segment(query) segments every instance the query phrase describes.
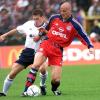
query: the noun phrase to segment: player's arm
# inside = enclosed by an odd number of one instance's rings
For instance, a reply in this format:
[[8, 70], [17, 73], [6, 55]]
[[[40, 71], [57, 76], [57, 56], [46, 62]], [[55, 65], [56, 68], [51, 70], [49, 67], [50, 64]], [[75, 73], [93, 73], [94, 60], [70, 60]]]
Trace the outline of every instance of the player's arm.
[[76, 21], [73, 21], [74, 26], [77, 31], [78, 34], [77, 35], [79, 40], [88, 47], [90, 53], [94, 53], [94, 47], [87, 35], [87, 34], [84, 30], [82, 26]]
[[37, 42], [41, 39], [41, 37], [47, 34], [49, 32], [44, 28], [39, 28], [39, 35], [34, 37], [33, 39], [36, 43]]
[[39, 32], [39, 36], [41, 37], [47, 34], [48, 32], [47, 28], [48, 24], [49, 23], [44, 23], [44, 25], [42, 27], [38, 28]]
[[17, 30], [16, 28], [14, 29], [12, 29], [12, 30], [8, 32], [3, 34], [3, 35], [0, 36], [0, 41], [3, 41], [4, 40], [9, 36], [16, 34]]
[[43, 34], [47, 34], [48, 32], [45, 27], [41, 27], [40, 29], [39, 27], [39, 32]]
[[46, 22], [44, 26], [39, 28], [39, 35], [40, 37], [48, 33], [48, 32], [50, 28], [50, 24], [51, 26], [52, 21], [55, 17], [55, 15], [52, 15], [49, 19], [47, 23]]
[[0, 41], [3, 41], [4, 40], [9, 36], [15, 35], [16, 33], [23, 34], [25, 33], [25, 27], [24, 29], [25, 24], [24, 24], [22, 25], [21, 25], [13, 29], [8, 32], [7, 32], [0, 36]]

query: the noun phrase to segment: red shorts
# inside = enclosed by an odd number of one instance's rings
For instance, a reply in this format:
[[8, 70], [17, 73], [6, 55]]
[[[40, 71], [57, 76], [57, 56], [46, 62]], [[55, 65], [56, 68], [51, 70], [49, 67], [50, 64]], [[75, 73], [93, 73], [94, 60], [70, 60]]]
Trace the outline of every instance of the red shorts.
[[54, 44], [48, 41], [49, 40], [44, 40], [40, 45], [40, 47], [38, 51], [38, 52], [42, 52], [44, 56], [48, 58], [48, 62], [49, 66], [52, 65], [62, 66], [62, 54], [63, 56], [61, 48], [57, 46], [53, 45]]

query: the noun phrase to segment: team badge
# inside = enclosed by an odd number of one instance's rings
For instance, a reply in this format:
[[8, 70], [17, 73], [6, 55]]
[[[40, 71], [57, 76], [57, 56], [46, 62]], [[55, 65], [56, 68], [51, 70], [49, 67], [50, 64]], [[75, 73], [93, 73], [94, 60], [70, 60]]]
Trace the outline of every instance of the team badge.
[[66, 28], [67, 30], [71, 30], [71, 26], [67, 26]]

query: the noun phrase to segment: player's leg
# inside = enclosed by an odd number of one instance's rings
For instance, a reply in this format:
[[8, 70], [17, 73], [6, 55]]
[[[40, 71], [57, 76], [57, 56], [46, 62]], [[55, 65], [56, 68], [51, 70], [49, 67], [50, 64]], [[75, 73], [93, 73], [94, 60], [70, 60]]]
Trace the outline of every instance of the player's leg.
[[62, 92], [58, 91], [58, 87], [60, 86], [60, 82], [62, 70], [62, 52], [59, 50], [60, 51], [58, 55], [57, 53], [57, 56], [53, 55], [55, 56], [50, 57], [50, 59], [48, 59], [49, 66], [50, 64], [52, 69], [51, 75], [52, 79], [51, 77], [51, 84], [52, 88], [51, 89], [55, 95], [60, 95], [61, 93]]
[[48, 66], [46, 62], [42, 64], [39, 69], [40, 73], [40, 85], [41, 93], [42, 95], [46, 95], [46, 81], [48, 74], [47, 70], [46, 70]]
[[6, 93], [4, 94], [7, 94], [7, 90], [8, 92], [10, 86], [11, 86], [12, 83], [14, 78], [15, 78], [17, 74], [28, 66], [32, 64], [34, 59], [34, 50], [29, 48], [24, 48], [26, 49], [23, 49], [22, 53], [20, 55], [18, 60], [13, 64], [11, 72], [9, 73], [4, 82], [3, 91], [4, 93], [0, 93], [0, 96], [5, 96], [2, 94]]
[[61, 75], [62, 71], [62, 67], [60, 66], [52, 66], [52, 77], [51, 84], [52, 88], [51, 89], [55, 95], [61, 95], [61, 93], [58, 89], [58, 88], [60, 85]]
[[[32, 85], [34, 82], [36, 78], [37, 73], [40, 67], [46, 60], [46, 57], [42, 54], [44, 53], [38, 52], [35, 54], [34, 62], [30, 71], [29, 70], [29, 74], [28, 74], [25, 86], [24, 93], [27, 91], [28, 87]], [[23, 96], [24, 96], [24, 95], [23, 94]]]
[[7, 76], [4, 81], [3, 88], [3, 93], [1, 93], [0, 92], [0, 96], [3, 96], [4, 93], [4, 97], [5, 96], [6, 96], [8, 91], [12, 84], [14, 79], [18, 73], [22, 71], [24, 69], [23, 65], [17, 64], [19, 63], [14, 63], [12, 67], [12, 70], [11, 71]]
[[45, 86], [46, 84], [45, 83], [48, 75], [47, 68], [48, 67], [46, 63], [45, 63], [41, 65], [39, 69], [40, 73], [40, 86]]

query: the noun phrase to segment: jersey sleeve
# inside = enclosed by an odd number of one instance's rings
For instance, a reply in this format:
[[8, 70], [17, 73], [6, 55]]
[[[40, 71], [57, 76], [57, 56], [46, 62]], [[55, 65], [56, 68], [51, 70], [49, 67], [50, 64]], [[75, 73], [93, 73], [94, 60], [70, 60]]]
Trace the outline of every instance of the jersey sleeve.
[[21, 25], [16, 28], [19, 34], [24, 34], [25, 32], [24, 31], [24, 27], [25, 26]]
[[45, 27], [46, 30], [49, 30], [51, 21], [52, 21], [52, 16], [51, 16], [48, 21]]
[[49, 19], [48, 24], [46, 26], [46, 30], [49, 30], [50, 26], [52, 23], [52, 22], [55, 18], [59, 18], [61, 16], [58, 14], [54, 14], [56, 15], [52, 15]]
[[26, 30], [30, 23], [30, 21], [29, 21], [25, 22], [25, 23], [21, 25], [16, 28], [19, 34], [27, 34], [25, 33], [26, 31]]
[[72, 22], [78, 34], [77, 33], [78, 38], [83, 44], [87, 45], [88, 48], [94, 47], [93, 46], [87, 34], [84, 30], [82, 26], [81, 26], [74, 18]]

